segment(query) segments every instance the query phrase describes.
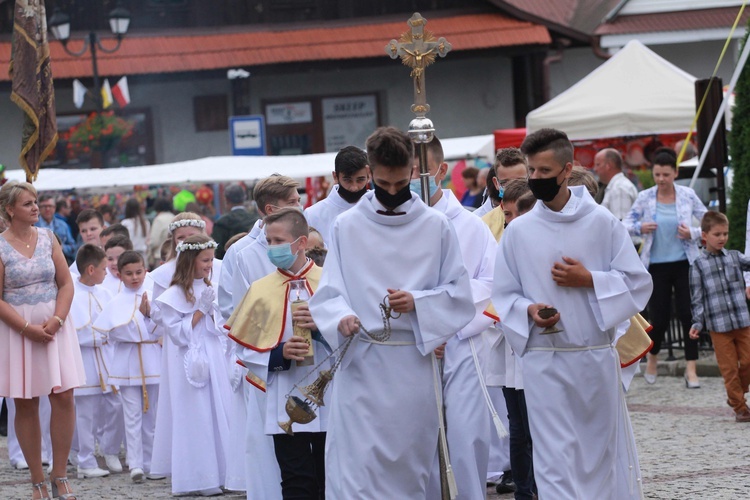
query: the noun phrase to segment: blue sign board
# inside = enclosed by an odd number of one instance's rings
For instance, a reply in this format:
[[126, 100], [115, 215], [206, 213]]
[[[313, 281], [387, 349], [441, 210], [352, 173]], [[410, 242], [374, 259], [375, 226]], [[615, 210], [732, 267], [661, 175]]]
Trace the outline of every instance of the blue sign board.
[[229, 127], [231, 136], [231, 141], [232, 155], [250, 155], [261, 156], [266, 155], [265, 121], [263, 115], [250, 115], [246, 116], [236, 116], [230, 117]]

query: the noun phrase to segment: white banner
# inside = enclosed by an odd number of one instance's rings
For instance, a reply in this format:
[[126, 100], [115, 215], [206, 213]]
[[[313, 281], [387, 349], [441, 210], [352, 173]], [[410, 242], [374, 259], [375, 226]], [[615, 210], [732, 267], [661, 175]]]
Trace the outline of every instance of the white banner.
[[310, 102], [297, 102], [295, 103], [283, 103], [266, 105], [266, 123], [269, 125], [281, 125], [303, 123], [308, 123], [312, 121], [312, 106]]
[[364, 149], [367, 137], [373, 132], [378, 125], [377, 99], [375, 95], [329, 98], [322, 98], [323, 123], [326, 152], [337, 152], [345, 146], [353, 145]]

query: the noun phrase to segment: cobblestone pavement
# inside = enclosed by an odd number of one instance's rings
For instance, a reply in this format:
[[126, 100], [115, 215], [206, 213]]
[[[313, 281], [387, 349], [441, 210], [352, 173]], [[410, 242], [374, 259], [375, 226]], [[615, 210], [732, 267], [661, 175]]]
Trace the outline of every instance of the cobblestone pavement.
[[[646, 498], [668, 500], [718, 499], [727, 500], [750, 498], [750, 424], [735, 424], [732, 411], [726, 405], [722, 378], [705, 376], [701, 381], [702, 389], [687, 391], [682, 378], [660, 376], [654, 386], [648, 386], [640, 376], [635, 379], [627, 398], [637, 442]], [[137, 499], [166, 498], [171, 496], [168, 480], [132, 483], [127, 472], [100, 479], [75, 480], [75, 470], [68, 468], [72, 484], [82, 500], [105, 499]], [[0, 437], [0, 499], [29, 499], [28, 471], [16, 471], [9, 466], [6, 439]], [[488, 487], [488, 499], [511, 499], [513, 494], [497, 495]], [[228, 493], [221, 498], [244, 498], [244, 494]]]

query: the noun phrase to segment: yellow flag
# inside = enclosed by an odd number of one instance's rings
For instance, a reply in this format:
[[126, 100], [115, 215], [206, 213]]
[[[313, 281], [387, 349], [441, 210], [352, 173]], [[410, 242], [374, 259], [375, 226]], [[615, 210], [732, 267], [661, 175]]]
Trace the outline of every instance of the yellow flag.
[[109, 108], [113, 102], [113, 98], [110, 85], [108, 79], [105, 79], [104, 83], [101, 90], [102, 102], [102, 108], [105, 109]]

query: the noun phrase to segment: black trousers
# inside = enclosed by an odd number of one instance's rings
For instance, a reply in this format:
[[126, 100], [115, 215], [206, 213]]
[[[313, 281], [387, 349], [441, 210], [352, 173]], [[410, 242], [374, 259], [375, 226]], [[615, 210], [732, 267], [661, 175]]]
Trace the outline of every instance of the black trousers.
[[689, 332], [692, 322], [690, 300], [689, 271], [689, 264], [687, 260], [674, 262], [651, 264], [648, 269], [653, 281], [653, 291], [648, 306], [648, 312], [649, 320], [653, 327], [650, 335], [654, 343], [651, 354], [658, 354], [671, 318], [673, 293], [675, 299], [677, 316], [682, 327], [682, 334], [686, 360], [698, 360], [698, 341], [689, 338]]
[[281, 473], [282, 496], [284, 500], [321, 500], [325, 498], [325, 472], [324, 465], [326, 432], [298, 432], [291, 436], [284, 434], [277, 434], [273, 435], [275, 454]]
[[524, 390], [502, 387], [508, 413], [509, 425], [509, 436], [511, 471], [516, 488], [514, 496], [515, 500], [531, 500], [536, 492], [532, 456], [532, 440], [530, 432]]

